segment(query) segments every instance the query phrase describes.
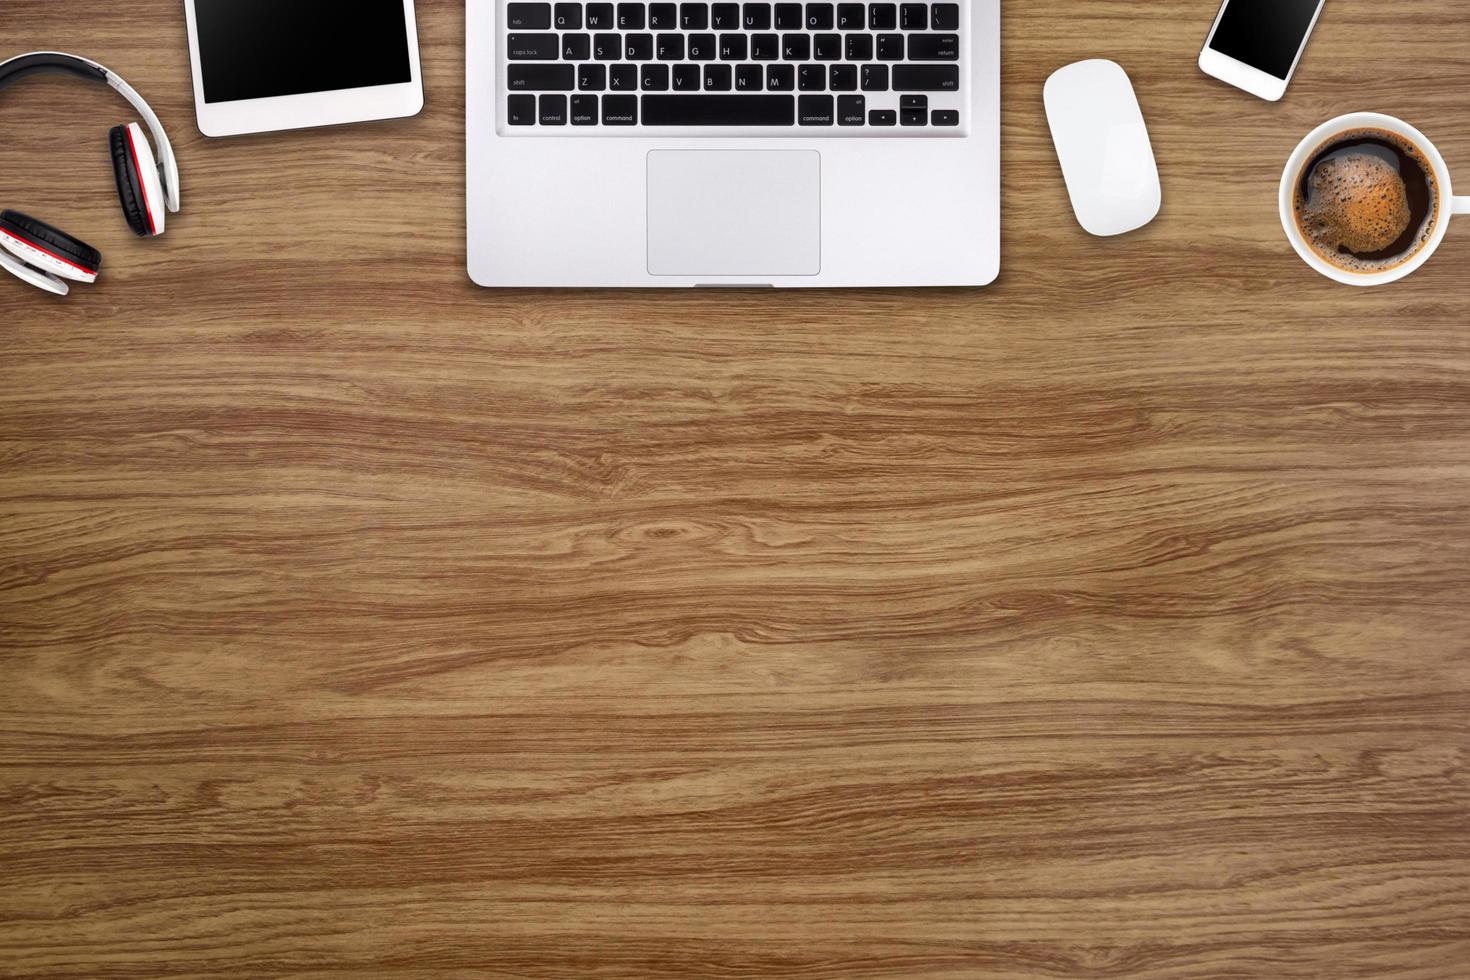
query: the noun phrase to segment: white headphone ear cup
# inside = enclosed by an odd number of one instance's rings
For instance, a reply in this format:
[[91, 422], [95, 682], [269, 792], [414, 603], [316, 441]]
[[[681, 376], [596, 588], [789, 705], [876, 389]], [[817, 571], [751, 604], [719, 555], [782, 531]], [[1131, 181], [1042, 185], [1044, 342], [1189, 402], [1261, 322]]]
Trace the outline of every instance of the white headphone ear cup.
[[51, 274], [27, 264], [4, 249], [0, 249], [0, 264], [6, 271], [25, 282], [44, 291], [60, 296], [67, 296], [70, 290], [66, 282]]
[[129, 123], [129, 132], [136, 154], [136, 161], [139, 167], [148, 214], [155, 224], [154, 236], [164, 234], [168, 209], [159, 169], [153, 149], [145, 131], [139, 123]]
[[167, 213], [166, 199], [153, 150], [142, 127], [135, 122], [114, 128], [109, 132], [109, 143], [120, 200], [129, 225], [135, 233], [143, 237], [155, 237], [164, 233]]
[[[7, 254], [25, 267], [54, 279], [91, 283], [96, 281], [101, 265], [101, 253], [58, 228], [17, 211], [0, 210], [0, 254]], [[20, 275], [13, 266], [8, 266], [10, 272]]]

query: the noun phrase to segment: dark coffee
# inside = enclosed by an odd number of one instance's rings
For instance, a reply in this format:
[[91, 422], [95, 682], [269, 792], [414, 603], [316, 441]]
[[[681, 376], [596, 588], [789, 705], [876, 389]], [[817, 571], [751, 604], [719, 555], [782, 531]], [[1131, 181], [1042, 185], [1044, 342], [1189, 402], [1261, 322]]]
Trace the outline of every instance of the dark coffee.
[[1431, 162], [1410, 140], [1390, 131], [1364, 127], [1339, 133], [1313, 153], [1296, 184], [1295, 215], [1299, 230], [1315, 252], [1331, 264], [1348, 272], [1374, 273], [1392, 269], [1412, 259], [1431, 240], [1439, 215], [1439, 193]]

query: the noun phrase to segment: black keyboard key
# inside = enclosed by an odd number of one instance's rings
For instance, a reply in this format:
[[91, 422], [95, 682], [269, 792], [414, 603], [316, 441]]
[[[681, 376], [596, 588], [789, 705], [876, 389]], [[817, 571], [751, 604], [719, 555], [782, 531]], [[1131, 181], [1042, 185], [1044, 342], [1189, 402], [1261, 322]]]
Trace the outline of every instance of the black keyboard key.
[[959, 112], [956, 110], [933, 110], [931, 117], [932, 126], [941, 127], [955, 127], [959, 125]]
[[798, 123], [803, 126], [832, 126], [834, 117], [833, 98], [829, 95], [803, 95], [799, 97], [798, 114]]
[[732, 71], [731, 66], [723, 64], [709, 64], [704, 67], [704, 91], [729, 91], [732, 86]]
[[599, 119], [598, 110], [598, 99], [596, 95], [575, 95], [571, 98], [570, 121], [573, 126], [584, 125], [596, 125]]
[[959, 56], [959, 40], [956, 34], [924, 34], [912, 36], [908, 40], [908, 58], [912, 61], [957, 61]]
[[871, 3], [869, 7], [869, 29], [877, 31], [897, 29], [898, 24], [897, 6], [892, 3]]
[[824, 91], [826, 87], [826, 70], [821, 66], [814, 64], [808, 63], [797, 66], [797, 86], [799, 91]]
[[676, 3], [653, 3], [649, 5], [648, 18], [648, 27], [653, 30], [670, 31], [679, 29], [679, 21]]
[[852, 92], [858, 90], [858, 66], [848, 64], [830, 66], [829, 87], [832, 92]]
[[863, 126], [866, 120], [866, 106], [865, 97], [861, 95], [842, 95], [837, 98], [837, 122], [839, 126]]
[[644, 91], [667, 91], [670, 83], [669, 67], [663, 64], [646, 64], [640, 67], [640, 88]]
[[795, 87], [795, 68], [790, 64], [768, 65], [766, 81], [768, 90], [774, 92], [782, 91], [787, 92], [793, 91]]
[[606, 66], [601, 64], [588, 64], [577, 67], [577, 90], [588, 92], [600, 92], [606, 88], [607, 78]]
[[643, 3], [618, 3], [617, 8], [617, 26], [619, 30], [628, 31], [644, 30], [645, 26], [645, 9]]
[[869, 125], [877, 127], [891, 127], [897, 125], [897, 113], [892, 110], [872, 110], [869, 114]]
[[685, 58], [685, 49], [684, 34], [661, 34], [656, 37], [655, 44], [656, 57], [662, 61], [679, 61]]
[[630, 61], [647, 61], [653, 59], [653, 36], [645, 33], [634, 33], [625, 36], [625, 58]]
[[759, 92], [763, 89], [764, 73], [761, 65], [748, 64], [738, 66], [735, 71], [735, 90], [743, 92]]
[[615, 25], [615, 17], [613, 5], [609, 3], [591, 3], [586, 6], [586, 28], [590, 30], [611, 30]]
[[551, 27], [552, 8], [550, 3], [532, 3], [512, 2], [507, 5], [506, 25], [511, 30], [519, 31], [534, 30], [545, 30]]
[[574, 66], [567, 64], [512, 64], [507, 67], [507, 84], [510, 91], [569, 91], [574, 88], [575, 78]]
[[756, 34], [751, 37], [751, 59], [759, 61], [767, 61], [780, 60], [780, 41], [776, 34]]
[[928, 5], [924, 3], [902, 3], [900, 7], [900, 24], [902, 29], [908, 31], [928, 29]]
[[831, 30], [834, 23], [834, 8], [832, 3], [807, 3], [806, 7], [805, 26], [810, 30]]
[[719, 37], [719, 58], [723, 61], [742, 61], [748, 58], [747, 44], [747, 36], [743, 34], [726, 34]]
[[567, 96], [559, 95], [541, 95], [539, 101], [539, 121], [542, 126], [558, 126], [565, 125], [567, 120]]
[[959, 69], [954, 65], [898, 65], [893, 68], [893, 88], [898, 91], [958, 91]]
[[955, 30], [959, 29], [960, 10], [959, 3], [936, 3], [931, 6], [931, 27], [935, 30]]
[[903, 126], [922, 126], [928, 123], [928, 96], [907, 96], [901, 96], [900, 105], [900, 121]]
[[801, 3], [776, 3], [775, 8], [775, 18], [774, 25], [777, 30], [789, 31], [802, 29], [804, 25], [804, 18]]
[[863, 30], [865, 26], [865, 6], [861, 3], [838, 3], [836, 25], [838, 29], [845, 31]]
[[805, 61], [810, 60], [810, 36], [805, 34], [789, 34], [782, 36], [782, 59], [788, 61]]
[[585, 61], [590, 58], [591, 50], [591, 42], [589, 34], [564, 34], [562, 41], [562, 55], [564, 61]]
[[680, 3], [680, 10], [681, 27], [685, 30], [703, 30], [708, 28], [709, 9], [706, 3]]
[[555, 3], [554, 8], [554, 15], [553, 22], [558, 30], [567, 31], [582, 30], [582, 5], [578, 3]]
[[638, 121], [638, 97], [634, 95], [607, 95], [602, 98], [602, 123], [606, 126], [627, 126], [636, 125]]
[[712, 6], [711, 28], [718, 31], [731, 31], [738, 30], [741, 22], [739, 5], [735, 3], [717, 3]]
[[674, 66], [672, 74], [672, 90], [677, 91], [699, 91], [702, 80], [702, 72], [698, 65], [683, 64]]
[[609, 71], [609, 90], [616, 92], [633, 92], [637, 90], [638, 74], [638, 67], [630, 64], [613, 65]]
[[649, 126], [791, 126], [795, 120], [794, 98], [789, 95], [647, 95], [642, 98], [643, 122]]
[[710, 34], [696, 34], [688, 37], [688, 59], [696, 61], [706, 61], [715, 60], [717, 53], [717, 44], [715, 36]]
[[621, 36], [616, 34], [595, 34], [593, 40], [593, 54], [596, 60], [603, 61], [613, 61], [619, 59], [621, 52]]
[[742, 27], [748, 31], [761, 31], [770, 29], [772, 21], [772, 6], [768, 3], [744, 3], [742, 14]]
[[534, 125], [536, 118], [536, 99], [534, 95], [517, 94], [508, 96], [507, 103], [507, 121], [510, 126], [525, 126]]
[[506, 48], [508, 60], [515, 61], [558, 61], [558, 42], [557, 35], [553, 33], [512, 33], [507, 35]]
[[889, 87], [889, 66], [880, 64], [861, 65], [861, 87], [863, 91], [887, 91]]
[[872, 60], [874, 52], [874, 41], [872, 35], [864, 34], [847, 35], [846, 42], [846, 60], [855, 62]]
[[813, 54], [815, 59], [819, 61], [833, 61], [840, 60], [842, 53], [842, 44], [841, 37], [836, 34], [816, 34], [813, 39]]
[[877, 59], [883, 61], [902, 61], [904, 57], [905, 44], [903, 35], [897, 34], [880, 34], [877, 40]]

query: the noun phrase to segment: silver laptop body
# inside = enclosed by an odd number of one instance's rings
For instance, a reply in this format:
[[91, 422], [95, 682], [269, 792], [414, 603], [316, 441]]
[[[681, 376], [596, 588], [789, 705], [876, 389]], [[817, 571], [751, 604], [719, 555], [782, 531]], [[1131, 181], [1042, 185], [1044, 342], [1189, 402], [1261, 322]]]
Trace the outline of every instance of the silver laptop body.
[[975, 286], [991, 283], [999, 271], [999, 172], [1000, 0], [951, 3], [527, 3], [514, 0], [467, 0], [467, 132], [468, 268], [474, 282], [490, 287], [669, 287], [714, 286], [838, 287]]

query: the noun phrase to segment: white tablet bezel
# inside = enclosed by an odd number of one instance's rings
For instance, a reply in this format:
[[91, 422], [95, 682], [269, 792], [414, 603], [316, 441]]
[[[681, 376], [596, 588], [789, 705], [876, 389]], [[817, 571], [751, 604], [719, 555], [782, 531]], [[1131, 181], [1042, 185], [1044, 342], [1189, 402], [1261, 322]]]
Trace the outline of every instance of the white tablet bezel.
[[1300, 63], [1326, 1], [1319, 1], [1285, 80], [1277, 77], [1213, 49], [1211, 45], [1230, 1], [1226, 0], [1221, 5], [1199, 57], [1198, 65], [1203, 72], [1267, 101], [1275, 102], [1281, 100]]
[[197, 120], [200, 131], [209, 138], [306, 128], [412, 116], [423, 110], [424, 99], [414, 0], [403, 0], [411, 73], [410, 82], [241, 101], [209, 103], [204, 98], [202, 65], [196, 20], [195, 0], [185, 0]]

